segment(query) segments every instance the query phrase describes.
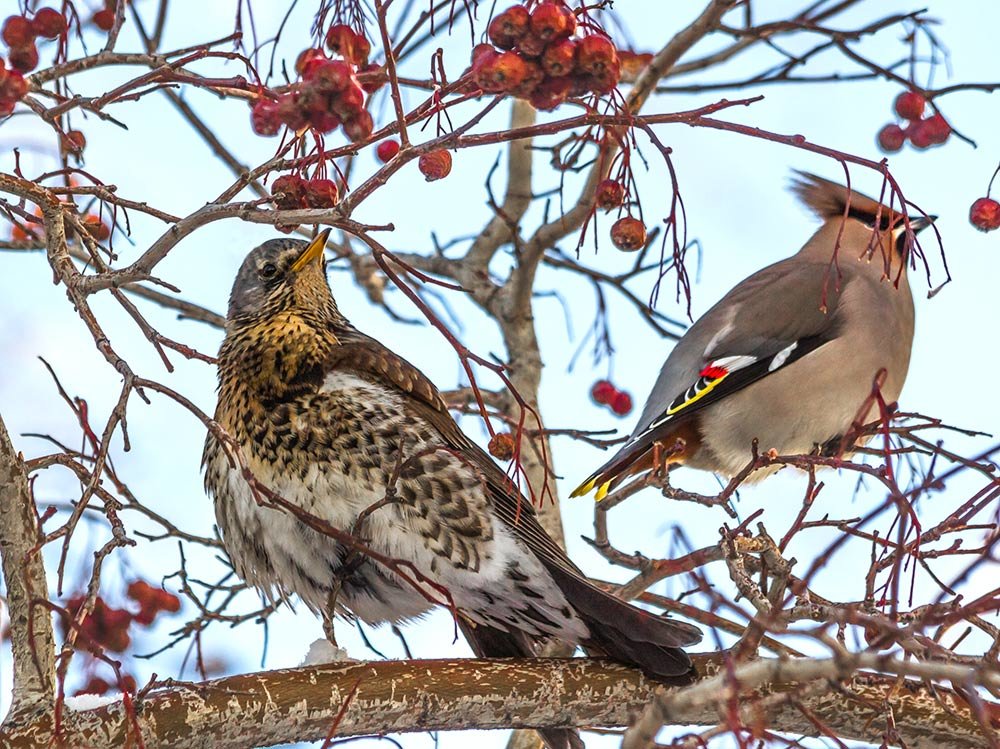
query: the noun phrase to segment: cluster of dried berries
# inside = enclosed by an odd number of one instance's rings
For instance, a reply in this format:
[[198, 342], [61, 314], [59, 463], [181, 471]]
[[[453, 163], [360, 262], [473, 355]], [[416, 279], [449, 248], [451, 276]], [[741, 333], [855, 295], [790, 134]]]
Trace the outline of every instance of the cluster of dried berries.
[[[83, 688], [75, 692], [76, 696], [87, 694], [98, 695], [98, 696], [106, 694], [113, 686], [102, 678], [97, 676], [92, 676]], [[137, 686], [136, 681], [134, 677], [126, 674], [122, 676], [118, 688], [129, 693], [135, 693]]]
[[588, 94], [606, 94], [614, 90], [621, 77], [621, 62], [615, 44], [605, 35], [598, 32], [589, 32], [577, 37], [578, 25], [575, 14], [560, 0], [544, 0], [530, 11], [523, 5], [515, 5], [495, 17], [489, 25], [488, 36], [491, 44], [479, 44], [472, 51], [472, 75], [477, 87], [488, 93], [506, 93], [530, 101], [538, 110], [553, 110], [568, 98]]
[[[114, 608], [106, 604], [102, 598], [98, 597], [92, 610], [80, 624], [76, 642], [78, 647], [89, 649], [95, 646], [115, 652], [124, 652], [131, 643], [129, 628], [133, 619], [132, 614], [127, 610]], [[83, 606], [86, 596], [81, 595], [72, 598], [65, 604], [69, 617], [64, 617], [62, 623], [64, 637], [68, 636], [71, 622]]]
[[978, 229], [984, 232], [988, 232], [1000, 228], [1000, 203], [994, 199], [989, 197], [983, 197], [976, 200], [972, 205], [970, 209], [970, 222]]
[[898, 96], [894, 103], [894, 112], [908, 124], [904, 127], [893, 123], [885, 125], [879, 132], [877, 136], [878, 145], [883, 152], [892, 153], [899, 151], [908, 139], [915, 148], [922, 150], [946, 142], [952, 131], [951, 126], [939, 112], [923, 118], [927, 101], [924, 96], [915, 91], [905, 91]]
[[[110, 606], [100, 597], [96, 598], [94, 606], [80, 624], [76, 642], [78, 646], [87, 649], [98, 647], [115, 652], [124, 652], [131, 643], [130, 627], [133, 622], [143, 625], [150, 625], [161, 612], [175, 613], [180, 610], [180, 599], [175, 595], [140, 580], [130, 584], [127, 590], [128, 596], [139, 604], [139, 611], [135, 614], [125, 609], [117, 609]], [[66, 604], [67, 615], [62, 617], [62, 628], [64, 637], [68, 636], [71, 622], [83, 606], [86, 596], [80, 595], [69, 599]]]
[[320, 178], [307, 180], [297, 175], [289, 174], [276, 178], [271, 187], [271, 192], [274, 204], [281, 210], [290, 210], [306, 208], [332, 208], [339, 202], [339, 189], [334, 181]]
[[37, 67], [39, 60], [36, 38], [57, 39], [65, 34], [68, 27], [67, 18], [55, 9], [46, 7], [40, 9], [30, 18], [25, 15], [13, 15], [6, 18], [0, 32], [3, 40], [8, 46], [8, 65], [14, 71], [25, 73], [32, 71]]
[[308, 126], [321, 133], [329, 133], [340, 125], [349, 139], [355, 142], [366, 139], [373, 132], [373, 119], [365, 107], [365, 90], [356, 77], [357, 70], [366, 65], [371, 46], [363, 36], [342, 23], [331, 27], [326, 38], [327, 46], [343, 59], [330, 59], [321, 49], [307, 49], [299, 55], [295, 67], [302, 80], [292, 91], [282, 94], [275, 99], [260, 98], [252, 108], [251, 119], [253, 128], [259, 135], [272, 136], [278, 134], [283, 125], [295, 131]]
[[163, 589], [152, 586], [142, 580], [138, 580], [131, 583], [127, 589], [127, 596], [139, 604], [140, 610], [133, 616], [136, 622], [143, 625], [150, 625], [160, 612], [175, 613], [180, 610], [180, 599], [175, 595]]
[[[23, 225], [14, 222], [10, 239], [20, 241], [44, 239], [44, 225], [39, 221], [27, 220]], [[84, 229], [94, 239], [98, 241], [104, 241], [110, 238], [113, 229], [98, 216], [91, 213], [83, 217], [82, 221]], [[40, 218], [42, 214], [40, 208], [35, 207], [34, 215]]]
[[630, 394], [617, 388], [608, 380], [601, 380], [594, 384], [591, 390], [591, 397], [596, 404], [608, 406], [616, 415], [625, 416], [631, 412], [633, 404]]
[[513, 436], [509, 433], [496, 433], [490, 440], [488, 444], [488, 452], [499, 460], [508, 461], [512, 459], [515, 451], [515, 441]]

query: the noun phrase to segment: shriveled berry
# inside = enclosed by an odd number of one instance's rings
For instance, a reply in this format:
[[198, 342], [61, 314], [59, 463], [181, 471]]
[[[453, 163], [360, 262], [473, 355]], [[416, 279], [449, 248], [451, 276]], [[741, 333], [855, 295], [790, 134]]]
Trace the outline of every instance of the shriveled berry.
[[276, 103], [277, 115], [283, 125], [291, 129], [297, 131], [305, 127], [308, 123], [307, 111], [305, 111], [296, 94], [290, 93], [280, 95]]
[[382, 67], [376, 63], [371, 63], [363, 67], [361, 72], [364, 76], [361, 84], [362, 89], [368, 94], [374, 93], [380, 89], [384, 85], [387, 80], [387, 76]]
[[548, 42], [567, 37], [575, 31], [576, 21], [574, 14], [561, 2], [554, 0], [541, 3], [531, 12], [530, 31], [543, 41]]
[[25, 16], [18, 15], [8, 17], [4, 23], [0, 35], [5, 43], [10, 47], [20, 47], [34, 42], [36, 32], [31, 23]]
[[616, 180], [610, 179], [605, 179], [600, 182], [597, 187], [595, 193], [595, 202], [598, 208], [605, 210], [609, 210], [620, 206], [624, 203], [625, 190], [623, 185]]
[[104, 31], [109, 31], [113, 28], [115, 20], [115, 11], [110, 9], [103, 9], [96, 12], [92, 18], [93, 23], [100, 29]]
[[922, 127], [927, 131], [927, 134], [932, 144], [942, 144], [947, 141], [953, 129], [947, 121], [940, 113], [937, 113], [923, 121]]
[[421, 155], [418, 160], [418, 168], [428, 182], [439, 180], [447, 177], [451, 170], [452, 166], [452, 156], [450, 152], [446, 150], [435, 150]]
[[984, 197], [976, 200], [972, 205], [970, 209], [970, 223], [978, 229], [984, 232], [994, 231], [1000, 227], [1000, 203], [993, 199], [988, 197]]
[[922, 117], [926, 103], [926, 99], [919, 93], [915, 91], [905, 91], [897, 96], [894, 103], [894, 110], [901, 118], [912, 121], [918, 120]]
[[920, 121], [914, 122], [904, 131], [914, 148], [921, 150], [929, 148], [933, 143], [932, 137], [929, 129], [927, 128], [925, 119]]
[[576, 42], [571, 39], [562, 39], [548, 45], [541, 57], [541, 65], [546, 74], [553, 77], [570, 75], [573, 71], [576, 63]]
[[328, 59], [322, 49], [316, 48], [307, 48], [298, 55], [294, 66], [296, 73], [305, 79], [307, 70], [316, 65]]
[[549, 43], [533, 33], [529, 33], [522, 38], [518, 44], [518, 52], [522, 55], [529, 58], [539, 58], [543, 53]]
[[880, 149], [886, 153], [893, 153], [899, 151], [905, 143], [907, 136], [904, 130], [896, 124], [891, 123], [884, 126], [879, 132], [877, 136], [877, 142]]
[[376, 149], [376, 155], [381, 162], [386, 163], [396, 156], [400, 149], [400, 143], [394, 139], [388, 139], [379, 143]]
[[84, 228], [91, 237], [98, 241], [106, 241], [111, 235], [111, 228], [101, 220], [100, 216], [92, 215], [88, 215], [83, 218]]
[[33, 70], [37, 67], [39, 60], [39, 56], [36, 45], [32, 41], [26, 44], [18, 47], [10, 47], [8, 55], [8, 63], [14, 69], [23, 73], [29, 72]]
[[348, 87], [334, 96], [331, 102], [333, 112], [346, 120], [354, 116], [359, 111], [363, 109], [365, 97], [364, 91], [357, 82], [352, 82]]
[[326, 134], [333, 131], [342, 124], [341, 118], [335, 113], [324, 110], [315, 109], [308, 112], [308, 120], [311, 127], [318, 132]]
[[318, 90], [324, 93], [337, 93], [349, 89], [355, 82], [352, 66], [341, 60], [320, 60], [307, 64], [303, 78]]
[[15, 102], [21, 99], [26, 95], [28, 88], [27, 84], [21, 72], [14, 70], [10, 70], [4, 71], [0, 70], [0, 99], [10, 102], [11, 110]]
[[93, 675], [84, 687], [74, 693], [75, 696], [87, 694], [100, 696], [105, 694], [111, 687], [104, 679]]
[[265, 136], [275, 136], [280, 130], [282, 123], [279, 111], [278, 102], [270, 99], [260, 99], [253, 107], [251, 111], [251, 122], [253, 129], [257, 134]]
[[344, 119], [343, 124], [344, 131], [348, 138], [353, 142], [358, 142], [366, 140], [371, 134], [374, 128], [373, 118], [367, 110], [363, 109], [359, 109], [350, 117]]
[[617, 415], [622, 416], [628, 415], [631, 411], [633, 406], [631, 397], [629, 393], [622, 391], [617, 391], [610, 403], [611, 410]]
[[64, 134], [61, 140], [61, 146], [64, 152], [80, 154], [86, 146], [86, 139], [83, 133], [78, 130], [70, 130]]
[[611, 230], [611, 238], [615, 246], [622, 251], [635, 251], [641, 249], [645, 244], [647, 236], [645, 226], [640, 220], [629, 216], [616, 221]]
[[620, 79], [620, 65], [616, 59], [612, 64], [604, 67], [598, 72], [589, 75], [589, 87], [592, 92], [598, 94], [607, 94], [614, 90]]
[[272, 184], [271, 189], [272, 199], [278, 209], [285, 210], [292, 210], [303, 207], [305, 203], [306, 183], [300, 176], [292, 174], [279, 176]]
[[572, 87], [572, 81], [567, 77], [563, 76], [546, 79], [540, 83], [530, 97], [529, 101], [535, 108], [544, 111], [551, 111], [564, 102], [569, 95]]
[[509, 92], [521, 84], [527, 72], [525, 62], [517, 53], [509, 51], [485, 60], [478, 68], [476, 72], [476, 82], [485, 91], [490, 93]]
[[601, 34], [590, 34], [579, 40], [577, 50], [577, 70], [582, 73], [597, 74], [608, 68], [619, 64], [616, 48], [609, 38]]
[[546, 75], [540, 64], [535, 60], [521, 57], [524, 67], [524, 76], [520, 83], [510, 89], [509, 92], [515, 96], [524, 99], [530, 98], [541, 83], [546, 80]]
[[645, 67], [647, 67], [653, 58], [652, 53], [637, 53], [633, 51], [625, 50], [618, 50], [617, 52], [621, 65], [622, 75], [622, 79], [628, 82], [634, 82]]
[[494, 17], [488, 28], [488, 36], [491, 42], [501, 49], [506, 50], [512, 49], [528, 32], [530, 24], [530, 14], [524, 6], [518, 5], [510, 8]]
[[38, 10], [31, 22], [32, 29], [36, 35], [50, 39], [57, 39], [67, 28], [67, 20], [63, 15], [53, 8], [46, 7]]
[[313, 208], [323, 208], [334, 207], [337, 203], [339, 199], [339, 191], [335, 182], [328, 179], [312, 179], [305, 182], [305, 202], [308, 207]]
[[598, 404], [602, 405], [606, 405], [610, 403], [617, 392], [617, 390], [611, 382], [607, 380], [600, 380], [592, 386], [590, 394], [593, 401]]
[[515, 452], [515, 441], [513, 437], [510, 433], [496, 433], [490, 440], [488, 444], [488, 449], [489, 453], [498, 459], [504, 461], [509, 461], [513, 456]]
[[335, 54], [339, 54], [346, 60], [358, 66], [363, 66], [367, 63], [370, 52], [370, 44], [364, 36], [345, 24], [334, 24], [328, 31], [326, 37], [326, 44]]

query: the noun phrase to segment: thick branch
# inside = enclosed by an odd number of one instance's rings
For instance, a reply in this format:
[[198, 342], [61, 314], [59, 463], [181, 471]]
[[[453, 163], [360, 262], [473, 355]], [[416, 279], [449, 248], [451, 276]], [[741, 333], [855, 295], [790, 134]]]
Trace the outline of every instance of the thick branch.
[[37, 517], [22, 459], [14, 449], [4, 424], [0, 418], [0, 552], [9, 610], [11, 644], [13, 664], [13, 696], [11, 715], [22, 714], [29, 710], [51, 706], [54, 696], [55, 678], [53, 633], [48, 607], [31, 605], [34, 599], [48, 599], [48, 589], [40, 550], [36, 548], [39, 538]]
[[[231, 677], [201, 684], [155, 690], [136, 702], [131, 716], [121, 701], [83, 712], [64, 711], [61, 738], [66, 746], [124, 746], [140, 729], [145, 747], [193, 748], [209, 745], [221, 749], [323, 739], [343, 710], [334, 735], [340, 737], [373, 733], [553, 726], [617, 727], [629, 724], [655, 696], [659, 687], [638, 672], [606, 661], [577, 659], [483, 661], [471, 660], [394, 661], [316, 666]], [[816, 726], [792, 703], [793, 698], [846, 739], [881, 743], [886, 706], [892, 708], [896, 729], [911, 749], [982, 747], [985, 739], [967, 704], [949, 690], [936, 689], [937, 697], [916, 681], [866, 674], [847, 676], [842, 690], [804, 691], [801, 681], [843, 676], [847, 664], [805, 659], [790, 661], [765, 660], [757, 669], [767, 677], [749, 682], [756, 696], [787, 695], [789, 700], [770, 720], [772, 730], [816, 736]], [[727, 680], [718, 654], [696, 657], [697, 665], [709, 681], [661, 693], [685, 710], [670, 715], [674, 723], [716, 725], [725, 706], [726, 690], [717, 686]], [[0, 743], [13, 748], [46, 745], [53, 735], [51, 713], [28, 722], [7, 725], [0, 735]], [[905, 662], [871, 656], [890, 671], [910, 671]], [[942, 664], [910, 664], [924, 670], [942, 668], [956, 672], [973, 670]], [[988, 716], [1000, 706], [984, 704]], [[713, 686], [708, 695], [702, 685]]]

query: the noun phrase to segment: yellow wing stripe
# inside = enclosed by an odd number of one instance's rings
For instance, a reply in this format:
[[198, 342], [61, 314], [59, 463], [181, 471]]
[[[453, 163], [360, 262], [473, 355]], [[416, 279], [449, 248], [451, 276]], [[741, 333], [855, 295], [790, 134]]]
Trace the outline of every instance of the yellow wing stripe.
[[698, 401], [708, 394], [729, 375], [729, 371], [720, 376], [707, 382], [703, 388], [699, 390], [691, 397], [678, 404], [670, 406], [665, 413], [665, 416], [671, 416]]
[[[660, 422], [661, 423], [670, 417], [698, 401], [709, 393], [728, 376], [729, 372], [726, 372], [708, 382], [691, 397], [668, 408]], [[571, 492], [570, 497], [575, 498], [587, 495], [597, 486], [597, 493], [594, 501], [602, 501], [609, 492], [613, 478], [603, 483], [599, 487], [597, 484], [598, 476], [593, 476]]]

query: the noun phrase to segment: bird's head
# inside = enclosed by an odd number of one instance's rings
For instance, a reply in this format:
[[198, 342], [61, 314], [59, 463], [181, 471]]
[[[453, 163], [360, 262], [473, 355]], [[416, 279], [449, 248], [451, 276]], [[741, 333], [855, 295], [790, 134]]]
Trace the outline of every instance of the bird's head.
[[908, 217], [901, 212], [846, 187], [805, 172], [800, 172], [792, 188], [803, 202], [825, 221], [824, 226], [802, 250], [817, 255], [820, 259], [829, 260], [833, 246], [841, 247], [841, 257], [852, 257], [865, 261], [872, 268], [890, 278], [905, 270], [915, 249], [916, 235], [934, 223], [936, 216], [916, 216]]
[[326, 279], [323, 255], [330, 230], [326, 229], [310, 241], [283, 238], [266, 241], [248, 254], [239, 270], [231, 292], [227, 319], [230, 325], [241, 327], [253, 325], [283, 313], [291, 313], [308, 318], [321, 320], [339, 316]]

